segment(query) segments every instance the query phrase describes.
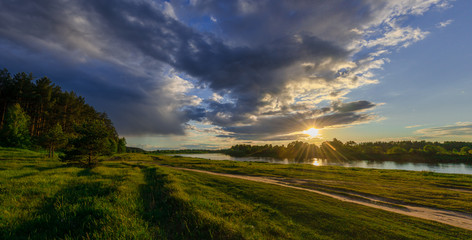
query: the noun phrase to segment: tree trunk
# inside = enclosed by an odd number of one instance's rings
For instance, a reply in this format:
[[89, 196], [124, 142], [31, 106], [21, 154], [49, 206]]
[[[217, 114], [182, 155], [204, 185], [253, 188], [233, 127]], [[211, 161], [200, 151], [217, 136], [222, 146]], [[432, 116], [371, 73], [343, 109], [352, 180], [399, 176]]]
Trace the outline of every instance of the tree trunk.
[[67, 109], [68, 107], [66, 103], [64, 107], [63, 120], [62, 118], [63, 122], [63, 127], [62, 125], [63, 130], [66, 130], [66, 123]]
[[42, 118], [43, 112], [43, 104], [41, 104], [40, 107], [39, 112], [37, 114], [38, 117], [36, 119], [36, 132], [35, 136], [39, 136], [41, 132], [40, 133], [41, 129]]
[[35, 128], [36, 117], [33, 117], [33, 121], [32, 119], [31, 124], [30, 136], [32, 137], [34, 136], [34, 132]]

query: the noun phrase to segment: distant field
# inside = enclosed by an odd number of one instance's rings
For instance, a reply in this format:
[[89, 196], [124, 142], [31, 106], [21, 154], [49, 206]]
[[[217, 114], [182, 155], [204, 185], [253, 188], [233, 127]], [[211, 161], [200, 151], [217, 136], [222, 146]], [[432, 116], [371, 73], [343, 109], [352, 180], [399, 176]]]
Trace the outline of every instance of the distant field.
[[[469, 239], [472, 232], [442, 224], [404, 216], [344, 202], [313, 193], [273, 185], [179, 170], [154, 164], [150, 155], [130, 154], [114, 156], [111, 161], [104, 161], [96, 168], [90, 170], [66, 165], [56, 160], [48, 160], [35, 152], [11, 149], [0, 149], [0, 239], [152, 239]], [[204, 162], [188, 159], [169, 158], [160, 161], [161, 163], [231, 172], [293, 177], [335, 179], [345, 181], [353, 181], [358, 173], [360, 180], [367, 179], [368, 171], [354, 170], [347, 172], [337, 168], [314, 168], [291, 166], [292, 170], [266, 164], [252, 164], [228, 162]], [[469, 187], [470, 179], [464, 176], [453, 176], [424, 173], [425, 184], [428, 188], [434, 182], [441, 184], [451, 184], [460, 179], [463, 188]], [[374, 172], [373, 178], [385, 175], [385, 180], [400, 181], [392, 176], [409, 175], [396, 171]], [[410, 180], [417, 181], [421, 175], [402, 180], [406, 183]], [[462, 207], [465, 212], [470, 207]], [[455, 199], [452, 203], [460, 205]]]

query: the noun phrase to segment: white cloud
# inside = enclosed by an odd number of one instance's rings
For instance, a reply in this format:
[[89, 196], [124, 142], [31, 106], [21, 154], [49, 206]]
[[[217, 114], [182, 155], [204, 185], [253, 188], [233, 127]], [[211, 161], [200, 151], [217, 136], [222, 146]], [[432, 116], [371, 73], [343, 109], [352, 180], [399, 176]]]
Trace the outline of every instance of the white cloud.
[[388, 23], [402, 16], [413, 15], [421, 15], [433, 8], [445, 9], [451, 6], [450, 2], [455, 0], [388, 0], [384, 1], [376, 1], [371, 4], [378, 9], [372, 21], [366, 24], [366, 28], [379, 25], [383, 23]]
[[212, 96], [211, 100], [218, 102], [222, 103], [221, 102], [223, 99], [224, 98], [220, 95], [216, 93], [213, 93]]
[[437, 28], [444, 28], [449, 25], [454, 21], [450, 19], [450, 20], [445, 21], [441, 22], [436, 25]]
[[179, 76], [174, 72], [172, 71], [162, 80], [159, 88], [155, 90], [155, 93], [162, 95], [169, 96], [169, 98], [174, 100], [166, 104], [159, 104], [164, 106], [169, 111], [174, 111], [182, 106], [195, 106], [199, 105], [202, 101], [202, 99], [194, 95], [186, 95], [190, 90], [196, 88], [191, 82], [184, 79]]
[[472, 122], [457, 122], [456, 124], [452, 125], [448, 125], [440, 127], [426, 128], [415, 131], [416, 134], [418, 134], [422, 135], [426, 137], [453, 137], [468, 136], [472, 136]]
[[424, 126], [422, 125], [409, 125], [411, 126], [406, 126], [405, 128], [409, 129], [412, 128], [416, 128]]
[[409, 26], [405, 27], [401, 27], [396, 25], [393, 25], [390, 31], [385, 32], [383, 36], [379, 38], [371, 40], [366, 40], [363, 45], [368, 48], [376, 47], [380, 46], [381, 47], [390, 47], [394, 46], [407, 47], [413, 43], [424, 39], [430, 32], [423, 31], [419, 28], [413, 28]]

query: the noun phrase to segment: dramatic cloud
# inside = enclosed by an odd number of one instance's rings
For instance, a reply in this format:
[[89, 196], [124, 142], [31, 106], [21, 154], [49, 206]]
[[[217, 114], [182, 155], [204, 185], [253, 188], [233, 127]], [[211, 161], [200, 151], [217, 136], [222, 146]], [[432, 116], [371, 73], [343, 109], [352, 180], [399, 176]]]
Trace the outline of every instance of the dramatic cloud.
[[[0, 1], [0, 66], [9, 68], [13, 71], [31, 71], [49, 76], [67, 89], [72, 89], [83, 95], [98, 109], [109, 113], [122, 135], [185, 134], [186, 123], [193, 120], [216, 126], [226, 133], [221, 135], [242, 139], [261, 139], [293, 133], [311, 125], [321, 128], [348, 125], [371, 121], [377, 117], [366, 111], [378, 105], [366, 100], [344, 103], [347, 94], [357, 88], [378, 82], [373, 71], [382, 67], [389, 60], [384, 56], [393, 49], [398, 49], [424, 39], [428, 33], [414, 26], [405, 25], [402, 20], [411, 15], [420, 15], [433, 8], [445, 8], [450, 5], [448, 0], [393, 0], [376, 1], [324, 0], [289, 1], [249, 0], [227, 1], [200, 0], [184, 1], [119, 0], [111, 2], [103, 0], [87, 1], [54, 0], [42, 1]], [[447, 22], [438, 24], [446, 26]]]
[[247, 140], [254, 140], [258, 139], [271, 140], [275, 139], [294, 140], [306, 135], [299, 133], [302, 131], [311, 128], [323, 128], [338, 127], [355, 124], [364, 123], [375, 119], [377, 117], [361, 112], [377, 106], [371, 102], [363, 101], [353, 102], [340, 105], [335, 105], [331, 108], [327, 108], [319, 109], [303, 113], [292, 114], [281, 116], [262, 117], [255, 120], [248, 124], [241, 126], [235, 126], [225, 127], [222, 129], [231, 134], [223, 135], [224, 136]]
[[420, 129], [414, 132], [417, 134], [419, 134], [425, 137], [453, 137], [468, 136], [472, 136], [472, 122], [458, 122], [457, 124], [440, 127], [437, 127], [421, 129]]

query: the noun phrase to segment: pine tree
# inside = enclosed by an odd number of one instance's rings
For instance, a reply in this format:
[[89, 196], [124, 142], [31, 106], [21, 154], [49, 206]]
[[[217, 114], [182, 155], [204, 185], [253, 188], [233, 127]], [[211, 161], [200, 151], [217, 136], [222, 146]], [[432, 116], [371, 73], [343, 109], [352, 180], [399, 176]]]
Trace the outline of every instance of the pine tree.
[[42, 145], [47, 148], [49, 155], [50, 158], [53, 158], [55, 149], [59, 148], [63, 146], [67, 143], [67, 138], [62, 129], [61, 125], [58, 122], [53, 128], [49, 129], [49, 130], [41, 139]]
[[82, 163], [89, 167], [94, 166], [97, 162], [98, 157], [105, 154], [109, 151], [108, 144], [108, 140], [109, 134], [107, 130], [106, 126], [104, 122], [100, 120], [94, 120], [75, 126], [75, 131], [78, 136], [70, 140], [69, 150], [65, 151], [65, 156], [61, 159], [64, 161], [73, 161]]
[[[31, 73], [24, 73], [10, 74], [7, 69], [0, 70], [0, 145], [7, 147], [21, 147], [19, 148], [42, 146], [46, 148], [52, 158], [55, 150], [62, 147], [66, 136], [86, 136], [85, 130], [80, 127], [86, 124], [90, 124], [95, 121], [100, 122], [101, 131], [106, 135], [105, 146], [97, 145], [104, 151], [92, 151], [94, 157], [96, 152], [100, 154], [110, 154], [118, 152], [124, 152], [126, 148], [126, 143], [124, 139], [120, 139], [111, 121], [105, 113], [98, 112], [91, 106], [86, 103], [84, 98], [71, 91], [64, 91], [47, 77], [35, 79]], [[73, 146], [66, 146], [68, 150], [74, 149]], [[81, 139], [73, 139], [78, 142]], [[89, 162], [93, 162], [93, 156]]]
[[28, 129], [29, 123], [29, 117], [23, 110], [18, 103], [9, 107], [6, 114], [5, 123], [1, 134], [3, 141], [2, 145], [12, 147], [26, 148], [30, 146], [31, 142], [30, 134]]
[[126, 140], [123, 136], [122, 138], [119, 138], [118, 143], [118, 153], [126, 153]]

